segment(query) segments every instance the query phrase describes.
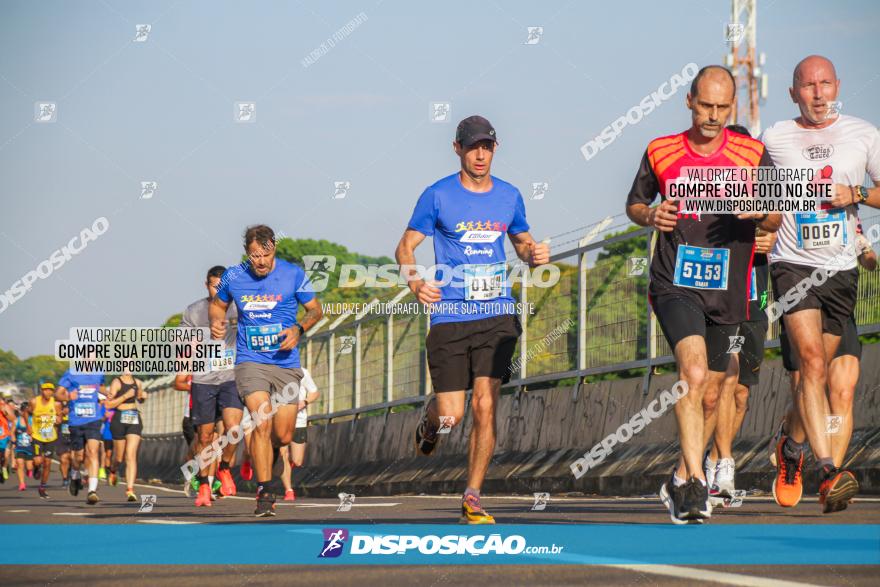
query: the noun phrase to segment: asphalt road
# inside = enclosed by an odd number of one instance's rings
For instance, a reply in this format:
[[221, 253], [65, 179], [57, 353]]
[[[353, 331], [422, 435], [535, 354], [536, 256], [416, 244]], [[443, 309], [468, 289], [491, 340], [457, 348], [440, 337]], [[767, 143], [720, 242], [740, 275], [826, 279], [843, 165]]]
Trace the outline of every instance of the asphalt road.
[[[185, 585], [249, 585], [314, 584], [327, 581], [334, 585], [472, 585], [480, 583], [514, 585], [697, 585], [706, 584], [747, 585], [877, 585], [878, 566], [786, 566], [782, 560], [778, 566], [675, 566], [671, 565], [607, 566], [482, 566], [336, 567], [245, 565], [175, 566], [118, 565], [114, 566], [52, 565], [52, 550], [66, 546], [46, 542], [46, 565], [0, 567], [0, 586], [42, 584], [99, 585], [124, 582], [127, 587], [164, 584]], [[141, 511], [141, 503], [125, 503], [123, 487], [100, 486], [101, 503], [92, 507], [84, 503], [84, 493], [75, 499], [59, 486], [56, 475], [52, 477], [49, 501], [38, 498], [35, 485], [20, 493], [12, 478], [0, 488], [0, 522], [4, 541], [14, 540], [15, 524], [231, 524], [242, 523], [281, 524], [302, 523], [326, 525], [416, 523], [457, 524], [459, 496], [422, 496], [356, 497], [350, 512], [338, 512], [339, 500], [309, 498], [277, 503], [278, 517], [258, 520], [253, 517], [253, 497], [224, 498], [209, 508], [196, 509], [178, 488], [138, 485], [137, 494], [157, 496], [151, 512]], [[669, 524], [668, 517], [656, 497], [634, 498], [594, 498], [578, 496], [551, 496], [544, 511], [533, 511], [533, 496], [486, 496], [482, 503], [500, 524]], [[822, 514], [815, 497], [807, 497], [795, 510], [782, 510], [768, 497], [749, 497], [740, 508], [716, 509], [710, 524], [880, 524], [880, 499], [868, 497], [857, 500], [847, 511], [830, 516]]]

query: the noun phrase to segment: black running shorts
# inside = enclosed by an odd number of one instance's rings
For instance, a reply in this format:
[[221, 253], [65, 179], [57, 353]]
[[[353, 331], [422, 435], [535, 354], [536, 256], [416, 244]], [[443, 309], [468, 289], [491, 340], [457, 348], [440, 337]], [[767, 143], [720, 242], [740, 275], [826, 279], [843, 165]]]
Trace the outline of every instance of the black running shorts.
[[[850, 355], [860, 359], [862, 348], [854, 318], [851, 316], [846, 324], [835, 355], [835, 359], [842, 356]], [[788, 372], [799, 371], [799, 359], [783, 326], [780, 335], [780, 343], [783, 365]]]
[[673, 351], [678, 343], [686, 337], [696, 335], [704, 338], [706, 344], [708, 368], [713, 371], [726, 372], [731, 357], [729, 351], [739, 328], [739, 324], [718, 324], [710, 320], [705, 314], [699, 304], [689, 297], [671, 294], [670, 295], [654, 296], [650, 297], [651, 305], [666, 339]]
[[70, 452], [70, 434], [59, 434], [59, 435], [55, 443], [55, 452], [56, 456], [61, 456]]
[[474, 378], [482, 376], [501, 379], [504, 384], [511, 379], [511, 361], [516, 343], [523, 330], [516, 315], [504, 315], [470, 321], [441, 323], [431, 327], [426, 340], [427, 357], [434, 391], [439, 393], [472, 389]]
[[83, 450], [87, 440], [102, 441], [101, 432], [102, 420], [98, 420], [84, 424], [75, 426], [73, 425], [70, 426], [70, 441], [71, 449], [75, 451]]
[[192, 421], [195, 426], [200, 426], [206, 424], [212, 424], [222, 419], [222, 413], [225, 408], [231, 408], [243, 411], [244, 407], [234, 380], [230, 380], [219, 384], [192, 383], [191, 387], [193, 404], [191, 410]]
[[[823, 331], [839, 336], [843, 334], [846, 323], [853, 313], [856, 304], [858, 284], [858, 268], [840, 271], [829, 277], [820, 285], [813, 285], [809, 288], [797, 289], [798, 284], [811, 277], [816, 268], [785, 262], [771, 263], [771, 274], [775, 300], [783, 304], [785, 315], [808, 309], [821, 309]], [[797, 302], [785, 309], [784, 295], [791, 290], [795, 290]]]
[[742, 322], [740, 326], [739, 335], [743, 337], [743, 343], [739, 355], [739, 384], [749, 387], [756, 385], [759, 381], [760, 368], [764, 357], [764, 345], [769, 324], [767, 320]]
[[50, 458], [55, 455], [55, 445], [56, 441], [48, 442], [39, 441], [35, 440], [33, 445], [34, 449], [34, 457], [48, 457]]
[[113, 440], [125, 440], [128, 435], [133, 435], [142, 436], [143, 424], [141, 413], [137, 410], [121, 410], [117, 409], [112, 418], [110, 424], [110, 429]]
[[307, 441], [307, 427], [300, 427], [295, 429], [293, 439], [293, 443], [300, 444], [305, 444]]

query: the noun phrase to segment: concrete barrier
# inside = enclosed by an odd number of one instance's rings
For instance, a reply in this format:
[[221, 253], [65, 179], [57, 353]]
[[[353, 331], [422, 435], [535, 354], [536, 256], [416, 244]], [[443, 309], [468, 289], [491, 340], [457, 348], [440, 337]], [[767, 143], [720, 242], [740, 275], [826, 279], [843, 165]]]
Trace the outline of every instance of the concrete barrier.
[[[650, 403], [661, 391], [671, 389], [677, 378], [672, 375], [653, 376], [647, 396], [642, 391], [642, 379], [628, 379], [503, 396], [498, 409], [497, 448], [484, 485], [484, 492], [526, 493], [537, 491], [614, 495], [655, 494], [676, 461], [678, 448], [674, 415], [671, 409], [625, 444], [616, 446], [604, 462], [576, 480], [570, 464]], [[472, 418], [468, 409], [463, 423], [442, 440], [432, 457], [415, 457], [412, 435], [420, 413], [416, 410], [310, 427], [306, 464], [294, 472], [294, 486], [301, 495], [331, 497], [342, 491], [359, 495], [381, 495], [415, 493], [460, 493], [466, 484], [467, 440]], [[748, 412], [734, 449], [737, 466], [737, 487], [769, 491], [773, 472], [767, 458], [767, 444], [789, 402], [789, 378], [778, 359], [764, 364], [759, 385], [752, 389]], [[855, 430], [846, 465], [855, 471], [865, 493], [880, 493], [880, 345], [865, 346], [855, 401]], [[140, 457], [142, 476], [181, 481], [179, 469], [185, 450], [182, 440], [145, 438]], [[811, 459], [805, 465], [805, 491], [810, 494], [818, 489]]]

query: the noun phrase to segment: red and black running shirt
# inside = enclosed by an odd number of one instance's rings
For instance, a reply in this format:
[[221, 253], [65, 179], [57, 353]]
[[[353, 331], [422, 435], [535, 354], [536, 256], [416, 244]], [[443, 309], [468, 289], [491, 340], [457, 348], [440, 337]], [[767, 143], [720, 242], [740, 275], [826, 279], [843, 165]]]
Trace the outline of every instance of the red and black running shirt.
[[[751, 220], [740, 220], [733, 214], [679, 214], [675, 229], [670, 232], [659, 232], [651, 266], [649, 294], [653, 297], [672, 294], [688, 297], [702, 308], [706, 317], [718, 324], [735, 324], [747, 320], [756, 223]], [[651, 205], [659, 192], [662, 200], [666, 197], [667, 181], [679, 178], [683, 167], [740, 167], [773, 166], [763, 144], [759, 140], [724, 129], [723, 143], [714, 153], [705, 157], [693, 151], [687, 141], [688, 131], [655, 139], [649, 143], [627, 199], [627, 205], [640, 204]], [[686, 260], [712, 255], [726, 257], [724, 288], [718, 288], [718, 281], [700, 282], [700, 271], [712, 271], [706, 266], [697, 268]], [[677, 258], [682, 247], [678, 280], [676, 285]], [[683, 286], [682, 274], [689, 277], [689, 286]], [[711, 283], [714, 288], [700, 288], [701, 283]]]

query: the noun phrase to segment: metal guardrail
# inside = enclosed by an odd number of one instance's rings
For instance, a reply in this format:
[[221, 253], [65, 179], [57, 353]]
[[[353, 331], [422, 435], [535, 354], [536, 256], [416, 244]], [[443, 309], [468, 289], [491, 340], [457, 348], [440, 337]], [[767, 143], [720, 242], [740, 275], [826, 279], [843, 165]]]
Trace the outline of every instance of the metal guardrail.
[[[527, 272], [512, 285], [512, 295], [519, 303], [534, 305], [534, 314], [520, 313], [523, 331], [513, 358], [520, 365], [504, 388], [521, 388], [555, 382], [575, 385], [586, 377], [636, 369], [645, 369], [645, 390], [654, 367], [671, 363], [674, 359], [646, 299], [653, 230], [641, 228], [592, 242], [582, 239], [576, 247], [553, 254], [550, 261], [560, 268], [560, 281], [548, 289], [529, 285]], [[423, 402], [431, 387], [424, 342], [429, 328], [429, 316], [423, 313], [378, 315], [369, 313], [359, 316], [348, 314], [335, 317], [311, 332], [300, 346], [301, 357], [323, 395], [310, 408], [309, 421], [331, 421]], [[146, 404], [145, 434], [164, 434], [179, 430], [187, 394], [165, 388], [155, 390], [159, 396]], [[860, 334], [880, 332], [880, 272], [861, 272], [856, 316]], [[774, 322], [768, 330], [766, 348], [778, 347], [779, 324]], [[402, 303], [416, 303], [409, 291], [399, 291], [392, 301]], [[633, 258], [646, 259], [643, 273], [633, 272]], [[560, 326], [571, 325], [560, 334]]]

